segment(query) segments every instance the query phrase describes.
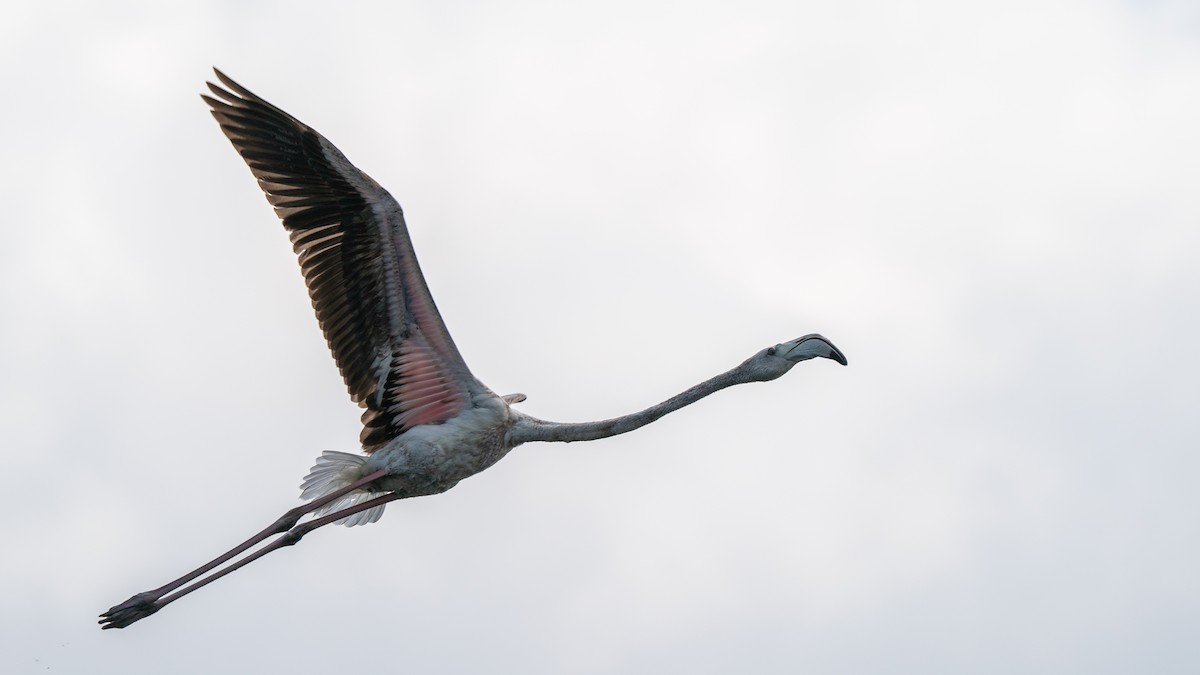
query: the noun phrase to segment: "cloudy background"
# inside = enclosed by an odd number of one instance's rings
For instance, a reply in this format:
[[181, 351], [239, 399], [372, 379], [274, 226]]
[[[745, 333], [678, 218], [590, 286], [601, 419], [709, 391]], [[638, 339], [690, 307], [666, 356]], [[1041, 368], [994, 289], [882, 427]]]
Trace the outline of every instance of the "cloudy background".
[[[158, 3], [10, 5], [0, 29], [3, 215], [0, 254], [0, 441], [6, 514], [0, 527], [0, 671], [23, 672], [799, 673], [1192, 673], [1200, 669], [1198, 378], [1200, 374], [1200, 10], [1190, 1], [1009, 0], [1005, 2], [558, 3], [395, 2], [380, 6], [225, 1], [183, 10]], [[285, 235], [246, 169], [197, 98], [213, 64], [322, 132], [404, 203], [425, 275], [474, 373], [500, 393], [526, 392], [525, 412], [568, 422], [640, 410], [779, 341], [819, 330], [846, 351], [852, 365], [806, 362], [781, 381], [729, 390], [628, 436], [583, 445], [528, 446], [447, 494], [390, 505], [380, 525], [323, 530], [124, 631], [98, 631], [95, 615], [206, 560], [298, 503], [298, 482], [321, 450], [353, 450], [360, 425], [317, 329]]]

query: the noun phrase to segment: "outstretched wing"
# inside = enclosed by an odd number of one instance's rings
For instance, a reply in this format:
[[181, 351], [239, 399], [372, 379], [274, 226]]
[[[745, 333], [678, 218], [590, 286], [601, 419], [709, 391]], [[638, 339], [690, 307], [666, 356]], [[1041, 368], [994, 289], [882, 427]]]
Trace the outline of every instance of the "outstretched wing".
[[222, 130], [244, 158], [291, 237], [318, 321], [353, 400], [366, 408], [361, 443], [369, 453], [412, 426], [446, 421], [470, 405], [470, 390], [477, 385], [452, 340], [436, 308], [415, 257], [400, 205], [390, 194], [352, 164], [323, 136], [214, 69], [222, 86], [207, 83], [216, 98], [203, 94]]

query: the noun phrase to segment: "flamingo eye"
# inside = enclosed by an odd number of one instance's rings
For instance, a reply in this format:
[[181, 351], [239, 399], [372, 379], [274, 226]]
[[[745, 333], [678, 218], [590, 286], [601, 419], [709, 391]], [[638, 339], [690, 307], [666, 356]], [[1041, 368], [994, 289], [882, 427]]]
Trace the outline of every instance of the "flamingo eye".
[[766, 354], [770, 356], [771, 355], [775, 355], [776, 351], [775, 347], [771, 347], [766, 350]]

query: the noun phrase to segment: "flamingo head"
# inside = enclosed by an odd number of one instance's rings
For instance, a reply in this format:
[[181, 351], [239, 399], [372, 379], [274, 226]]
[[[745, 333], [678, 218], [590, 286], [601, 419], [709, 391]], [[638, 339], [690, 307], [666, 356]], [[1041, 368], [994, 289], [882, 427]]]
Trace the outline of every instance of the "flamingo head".
[[770, 347], [759, 352], [742, 364], [750, 380], [755, 381], [766, 381], [775, 379], [781, 376], [801, 361], [819, 357], [828, 358], [847, 366], [847, 360], [840, 350], [820, 334], [808, 334], [793, 340]]

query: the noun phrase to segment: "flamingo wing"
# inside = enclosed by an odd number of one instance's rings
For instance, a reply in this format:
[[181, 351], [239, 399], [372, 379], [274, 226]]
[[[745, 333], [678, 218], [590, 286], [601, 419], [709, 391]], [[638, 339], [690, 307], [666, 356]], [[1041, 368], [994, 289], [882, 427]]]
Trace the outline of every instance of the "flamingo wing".
[[365, 408], [361, 441], [368, 453], [412, 427], [449, 420], [470, 405], [472, 390], [479, 385], [466, 366], [442, 320], [419, 268], [400, 205], [390, 194], [352, 164], [323, 136], [214, 69], [221, 86], [207, 83], [216, 98], [202, 95], [222, 129], [249, 167], [289, 233], [322, 331], [353, 400]]

